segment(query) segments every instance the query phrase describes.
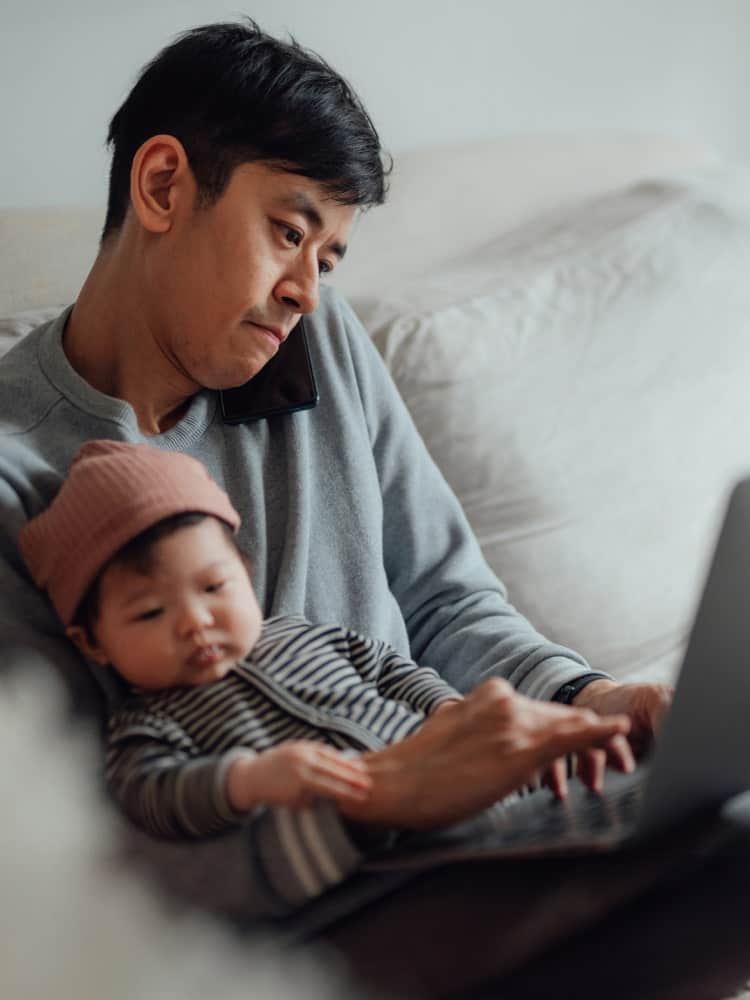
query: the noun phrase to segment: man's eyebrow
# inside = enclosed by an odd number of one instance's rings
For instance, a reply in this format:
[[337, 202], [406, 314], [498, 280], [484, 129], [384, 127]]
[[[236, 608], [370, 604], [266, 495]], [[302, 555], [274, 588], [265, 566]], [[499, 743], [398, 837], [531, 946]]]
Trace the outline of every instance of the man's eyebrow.
[[[324, 228], [324, 222], [317, 208], [304, 191], [296, 191], [284, 196], [280, 201], [281, 205], [304, 216], [311, 225], [319, 230]], [[347, 245], [335, 240], [329, 246], [330, 250], [342, 261], [347, 251]]]

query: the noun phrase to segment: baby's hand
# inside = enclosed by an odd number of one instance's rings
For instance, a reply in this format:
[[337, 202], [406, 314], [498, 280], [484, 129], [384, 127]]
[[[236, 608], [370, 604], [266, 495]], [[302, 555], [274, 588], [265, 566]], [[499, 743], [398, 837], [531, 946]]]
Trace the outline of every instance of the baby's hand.
[[463, 699], [458, 697], [447, 699], [439, 703], [429, 714], [435, 716], [447, 710], [451, 710], [456, 706], [460, 704]]
[[347, 757], [336, 749], [313, 741], [290, 741], [254, 756], [240, 757], [231, 764], [227, 777], [227, 793], [233, 809], [244, 812], [261, 803], [297, 807], [309, 806], [318, 798], [332, 799], [340, 806], [363, 802], [367, 799], [372, 783], [364, 763], [358, 758]]

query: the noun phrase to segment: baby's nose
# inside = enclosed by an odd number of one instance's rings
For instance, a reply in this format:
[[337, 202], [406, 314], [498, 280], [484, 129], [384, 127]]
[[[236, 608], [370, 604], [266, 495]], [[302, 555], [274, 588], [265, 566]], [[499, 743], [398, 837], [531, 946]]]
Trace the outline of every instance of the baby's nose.
[[193, 600], [186, 602], [182, 610], [180, 621], [180, 629], [183, 634], [188, 635], [199, 632], [208, 627], [213, 623], [213, 616], [209, 608], [200, 601]]

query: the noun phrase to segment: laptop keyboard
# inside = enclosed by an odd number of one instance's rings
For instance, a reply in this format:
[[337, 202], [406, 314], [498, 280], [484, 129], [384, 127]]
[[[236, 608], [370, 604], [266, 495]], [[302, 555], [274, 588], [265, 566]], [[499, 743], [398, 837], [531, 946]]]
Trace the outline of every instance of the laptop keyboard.
[[496, 839], [499, 834], [503, 844], [510, 846], [524, 844], [532, 845], [558, 842], [562, 845], [600, 839], [621, 840], [634, 828], [642, 800], [647, 768], [641, 767], [631, 774], [609, 774], [602, 795], [590, 792], [577, 782], [571, 782], [567, 800], [560, 802], [554, 800], [550, 792], [538, 791], [511, 804], [499, 803], [486, 812], [490, 823], [485, 835]]
[[577, 781], [570, 781], [567, 800], [558, 802], [547, 789], [540, 789], [524, 796], [515, 795], [458, 824], [429, 833], [403, 835], [399, 843], [382, 855], [368, 859], [363, 868], [373, 870], [429, 865], [437, 862], [495, 855], [523, 856], [527, 854], [566, 852], [573, 850], [594, 850], [613, 846], [628, 838], [635, 828], [643, 798], [648, 765], [642, 765], [630, 775], [607, 771], [604, 792], [600, 795], [590, 792]]

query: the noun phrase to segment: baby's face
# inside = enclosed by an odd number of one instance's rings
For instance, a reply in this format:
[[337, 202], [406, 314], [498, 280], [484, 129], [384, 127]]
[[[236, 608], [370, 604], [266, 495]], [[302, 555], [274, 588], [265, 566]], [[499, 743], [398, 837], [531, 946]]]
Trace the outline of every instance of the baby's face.
[[116, 562], [101, 576], [99, 613], [95, 629], [96, 648], [88, 652], [100, 662], [112, 664], [129, 683], [148, 689], [206, 684], [221, 678], [254, 647], [261, 630], [262, 615], [245, 566], [217, 520], [209, 516], [197, 524], [183, 527], [154, 543], [152, 569], [146, 574]]

